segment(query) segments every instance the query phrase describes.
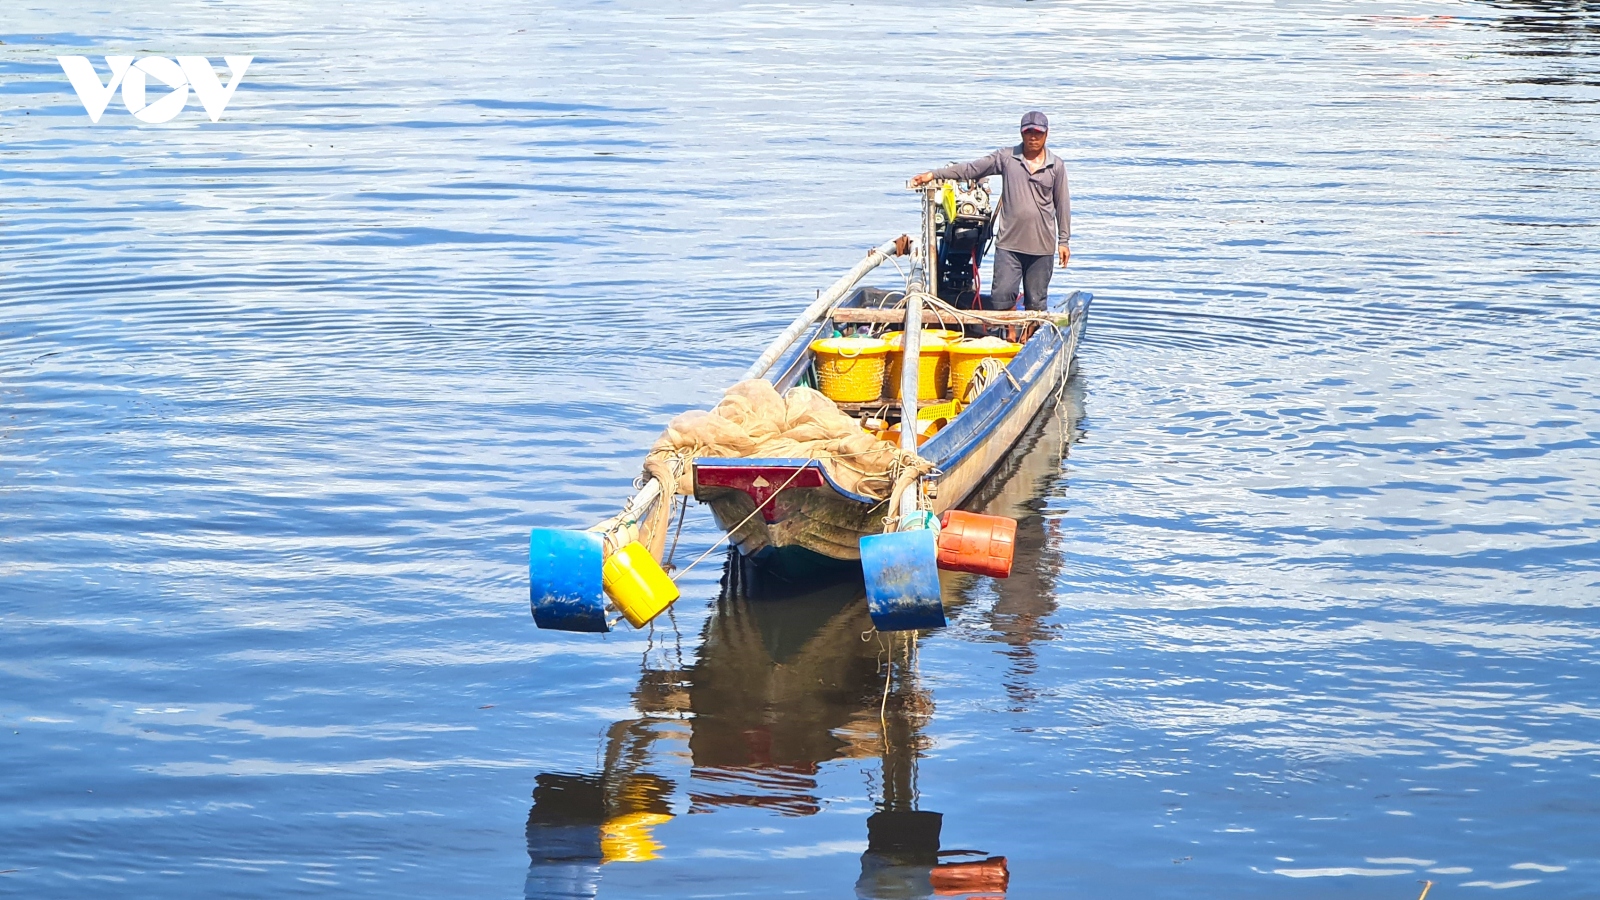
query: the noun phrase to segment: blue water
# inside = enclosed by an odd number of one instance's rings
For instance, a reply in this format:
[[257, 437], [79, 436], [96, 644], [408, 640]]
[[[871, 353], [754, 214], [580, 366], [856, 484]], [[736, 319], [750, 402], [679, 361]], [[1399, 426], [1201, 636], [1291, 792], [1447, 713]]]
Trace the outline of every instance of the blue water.
[[[1586, 2], [874, 4], [297, 4], [246, 5], [182, 2], [128, 12], [85, 3], [8, 5], [0, 23], [0, 891], [21, 896], [926, 896], [932, 863], [891, 859], [868, 829], [938, 819], [943, 863], [1005, 856], [1010, 897], [1417, 897], [1580, 897], [1600, 896], [1600, 371], [1600, 14]], [[917, 226], [906, 176], [1007, 142], [1021, 110], [1044, 108], [1074, 183], [1074, 264], [1054, 284], [1096, 294], [1077, 379], [991, 489], [991, 509], [1022, 516], [1016, 576], [951, 583], [951, 627], [907, 647], [874, 644], [847, 586], [782, 605], [722, 596], [720, 555], [688, 573], [672, 621], [599, 639], [536, 631], [527, 615], [526, 530], [586, 526], [614, 511], [667, 418], [712, 403], [791, 316], [870, 246]], [[194, 101], [168, 125], [139, 125], [117, 99], [92, 126], [54, 57], [194, 54], [255, 56], [220, 123]], [[598, 844], [606, 816], [611, 862], [563, 858], [557, 834]], [[717, 536], [696, 508], [680, 551], [699, 555]], [[607, 793], [603, 811], [582, 812], [585, 785]]]

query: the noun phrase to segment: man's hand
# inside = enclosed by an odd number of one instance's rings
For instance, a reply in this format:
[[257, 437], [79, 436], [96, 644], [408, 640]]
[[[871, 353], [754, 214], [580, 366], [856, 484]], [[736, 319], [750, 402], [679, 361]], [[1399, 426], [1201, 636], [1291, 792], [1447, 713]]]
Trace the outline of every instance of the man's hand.
[[1058, 258], [1060, 267], [1067, 267], [1071, 254], [1069, 245], [1063, 244], [1058, 246]]
[[912, 177], [911, 182], [911, 186], [915, 188], [920, 187], [932, 181], [934, 176], [931, 171], [921, 173]]

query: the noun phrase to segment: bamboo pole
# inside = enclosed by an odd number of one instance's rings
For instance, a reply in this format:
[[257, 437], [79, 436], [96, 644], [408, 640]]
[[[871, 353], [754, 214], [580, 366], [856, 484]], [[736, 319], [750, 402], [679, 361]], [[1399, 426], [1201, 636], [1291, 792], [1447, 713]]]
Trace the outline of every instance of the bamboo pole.
[[943, 182], [935, 182], [922, 189], [922, 233], [923, 241], [921, 249], [924, 255], [924, 271], [927, 282], [923, 290], [928, 294], [937, 296], [938, 284], [938, 237], [934, 211], [938, 202], [936, 198], [939, 190], [943, 188]]
[[870, 251], [864, 259], [827, 289], [809, 306], [772, 342], [758, 359], [744, 374], [742, 380], [764, 377], [768, 371], [799, 336], [871, 271], [892, 255], [905, 255], [910, 249], [909, 239], [903, 235], [898, 238], [884, 243]]
[[[902, 338], [900, 443], [902, 451], [913, 454], [918, 452], [920, 368], [920, 351], [924, 292], [913, 291], [907, 299], [904, 329]], [[937, 242], [934, 238], [933, 189], [925, 189], [922, 193], [923, 276], [926, 280], [923, 290], [931, 295], [936, 285]], [[920, 478], [907, 486], [898, 499], [899, 515], [905, 516], [917, 511], [920, 495]]]
[[[904, 255], [910, 252], [911, 242], [907, 236], [903, 235], [871, 250], [866, 257], [825, 291], [775, 340], [744, 375], [744, 380], [762, 377], [803, 331], [812, 324], [868, 273], [892, 255]], [[619, 515], [596, 526], [596, 530], [612, 531], [636, 525], [644, 519], [652, 504], [666, 502], [671, 499], [671, 488], [651, 477], [624, 505]], [[682, 474], [675, 460], [672, 464], [674, 477]]]
[[[920, 382], [920, 358], [921, 324], [923, 299], [921, 293], [914, 293], [908, 298], [902, 342], [901, 382], [900, 389], [901, 401], [900, 444], [903, 451], [913, 454], [917, 453], [918, 421], [918, 406]], [[903, 516], [915, 511], [917, 504], [919, 484], [915, 481], [903, 491], [899, 501], [899, 513]]]

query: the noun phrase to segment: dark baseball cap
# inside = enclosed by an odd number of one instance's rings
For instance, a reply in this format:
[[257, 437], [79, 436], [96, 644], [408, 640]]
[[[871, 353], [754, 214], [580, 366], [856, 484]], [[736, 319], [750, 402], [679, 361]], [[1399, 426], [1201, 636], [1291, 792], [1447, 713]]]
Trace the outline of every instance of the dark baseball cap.
[[1035, 130], [1048, 132], [1048, 120], [1044, 113], [1036, 110], [1027, 112], [1021, 119], [1020, 130], [1023, 131]]

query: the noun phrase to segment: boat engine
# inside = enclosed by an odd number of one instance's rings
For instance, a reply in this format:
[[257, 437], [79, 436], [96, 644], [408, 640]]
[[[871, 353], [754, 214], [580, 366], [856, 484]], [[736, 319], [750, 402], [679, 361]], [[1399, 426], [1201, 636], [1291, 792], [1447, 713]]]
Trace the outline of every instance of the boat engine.
[[961, 309], [976, 308], [981, 290], [980, 267], [993, 241], [995, 211], [992, 195], [983, 179], [964, 182], [946, 182], [940, 192], [940, 200], [935, 209], [935, 228], [938, 235], [938, 276], [937, 297]]

